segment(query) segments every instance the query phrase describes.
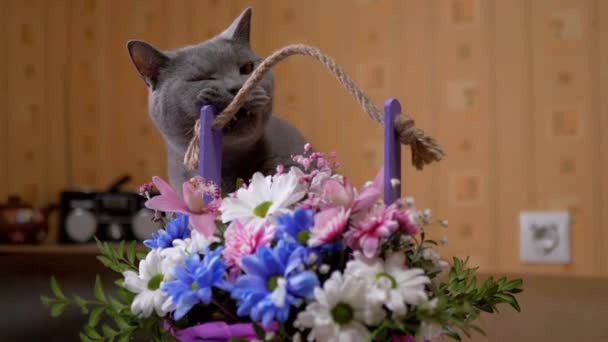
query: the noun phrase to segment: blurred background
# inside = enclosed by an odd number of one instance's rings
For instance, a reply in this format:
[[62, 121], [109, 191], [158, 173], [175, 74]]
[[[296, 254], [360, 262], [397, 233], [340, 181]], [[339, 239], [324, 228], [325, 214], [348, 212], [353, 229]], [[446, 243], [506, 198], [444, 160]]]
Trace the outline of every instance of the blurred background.
[[[475, 337], [470, 341], [608, 341], [608, 143], [608, 2], [601, 0], [358, 0], [347, 1], [189, 0], [0, 0], [0, 159], [0, 204], [0, 209], [59, 206], [61, 192], [89, 190], [104, 191], [122, 175], [131, 175], [122, 192], [134, 189], [155, 175], [166, 176], [164, 144], [147, 115], [147, 90], [130, 62], [125, 45], [128, 39], [143, 39], [165, 50], [201, 42], [221, 32], [246, 6], [253, 6], [252, 46], [262, 57], [287, 44], [299, 42], [314, 45], [335, 58], [379, 106], [387, 97], [396, 97], [420, 127], [438, 139], [448, 153], [446, 159], [419, 172], [409, 165], [409, 151], [405, 148], [403, 192], [416, 198], [418, 207], [431, 207], [435, 217], [449, 219], [449, 229], [437, 228], [431, 236], [449, 241], [442, 254], [468, 256], [484, 275], [523, 276], [522, 315], [505, 307], [501, 314], [481, 321], [488, 335]], [[96, 272], [104, 274], [110, 283], [113, 278], [95, 262], [95, 249], [89, 244], [77, 244], [61, 222], [59, 209], [49, 216], [49, 233], [36, 235], [37, 245], [26, 245], [24, 235], [6, 235], [0, 247], [0, 304], [0, 340], [77, 340], [76, 332], [83, 322], [76, 311], [68, 311], [65, 318], [52, 320], [38, 302], [38, 294], [48, 291], [48, 277], [56, 273], [69, 292], [90, 293]], [[359, 185], [374, 176], [382, 161], [382, 132], [319, 64], [303, 57], [294, 57], [276, 67], [275, 113], [298, 127], [319, 151], [336, 151], [346, 173]], [[569, 215], [568, 229], [538, 230], [526, 243], [528, 226], [519, 227], [521, 211], [563, 212]], [[545, 251], [534, 264], [521, 258], [521, 247], [538, 242]], [[568, 257], [552, 259], [553, 250]]]

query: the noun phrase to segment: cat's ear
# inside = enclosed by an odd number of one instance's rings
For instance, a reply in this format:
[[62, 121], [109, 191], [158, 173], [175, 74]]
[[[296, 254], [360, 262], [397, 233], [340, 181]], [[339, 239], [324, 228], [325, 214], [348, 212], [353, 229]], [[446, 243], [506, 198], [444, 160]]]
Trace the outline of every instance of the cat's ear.
[[248, 7], [241, 13], [225, 31], [220, 34], [220, 36], [233, 40], [249, 44], [250, 40], [250, 33], [252, 8]]
[[160, 70], [168, 63], [169, 58], [159, 50], [146, 42], [135, 40], [131, 40], [126, 44], [132, 61], [138, 71], [148, 86], [155, 88]]

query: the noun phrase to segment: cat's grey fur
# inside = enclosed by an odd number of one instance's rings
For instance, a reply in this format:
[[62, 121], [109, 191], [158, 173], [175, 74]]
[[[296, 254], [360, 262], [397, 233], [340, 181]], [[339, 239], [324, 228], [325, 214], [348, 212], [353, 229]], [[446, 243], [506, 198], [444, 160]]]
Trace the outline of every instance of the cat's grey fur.
[[[167, 149], [169, 179], [173, 187], [179, 191], [183, 182], [198, 173], [186, 169], [183, 163], [184, 154], [192, 135], [194, 123], [203, 104], [213, 104], [220, 110], [226, 107], [249, 76], [252, 61], [255, 67], [262, 61], [250, 48], [250, 29], [251, 11], [249, 7], [222, 33], [200, 44], [163, 52], [142, 41], [129, 41], [128, 48], [133, 63], [148, 86], [150, 115], [165, 141]], [[305, 140], [297, 130], [272, 114], [274, 81], [270, 72], [250, 95], [242, 110], [237, 115], [237, 120], [224, 129], [222, 175], [222, 190], [234, 191], [237, 177], [248, 180], [256, 170], [267, 174], [272, 173], [279, 164], [289, 166], [294, 164], [289, 156], [302, 152]]]

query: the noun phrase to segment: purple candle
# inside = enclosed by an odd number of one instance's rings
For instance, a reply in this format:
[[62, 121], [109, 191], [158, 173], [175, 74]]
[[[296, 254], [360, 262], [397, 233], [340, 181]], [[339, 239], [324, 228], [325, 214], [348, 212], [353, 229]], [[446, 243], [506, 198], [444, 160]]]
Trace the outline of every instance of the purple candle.
[[[222, 140], [223, 134], [221, 130], [215, 130], [212, 128], [216, 113], [215, 107], [208, 105], [201, 107], [200, 114], [200, 120], [201, 124], [200, 128], [199, 171], [199, 175], [205, 179], [213, 182], [221, 187], [222, 146]], [[211, 197], [205, 196], [205, 203], [209, 203], [212, 199]]]
[[[384, 201], [386, 205], [390, 205], [397, 199], [401, 197], [401, 148], [395, 128], [395, 119], [401, 112], [401, 106], [398, 100], [392, 98], [385, 101], [384, 108], [384, 195]], [[400, 183], [393, 185], [394, 180]]]

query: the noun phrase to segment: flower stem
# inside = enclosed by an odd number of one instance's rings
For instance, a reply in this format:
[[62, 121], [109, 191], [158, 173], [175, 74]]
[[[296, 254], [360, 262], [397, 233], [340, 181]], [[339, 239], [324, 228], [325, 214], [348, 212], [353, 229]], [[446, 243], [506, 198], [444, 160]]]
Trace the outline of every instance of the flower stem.
[[238, 322], [238, 318], [236, 317], [228, 310], [222, 305], [214, 299], [213, 298], [212, 303], [216, 306], [228, 317], [236, 322]]

